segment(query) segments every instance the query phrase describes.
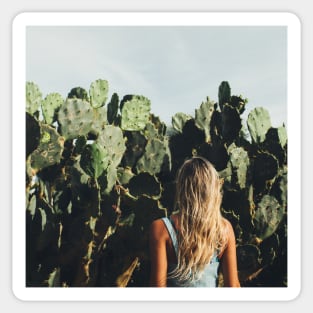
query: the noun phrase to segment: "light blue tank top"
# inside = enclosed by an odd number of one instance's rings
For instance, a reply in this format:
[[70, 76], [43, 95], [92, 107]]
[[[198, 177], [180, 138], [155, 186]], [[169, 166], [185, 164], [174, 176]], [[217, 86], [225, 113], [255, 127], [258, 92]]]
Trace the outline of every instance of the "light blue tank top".
[[[215, 253], [211, 261], [206, 266], [201, 274], [200, 279], [192, 281], [183, 284], [174, 278], [167, 278], [167, 286], [170, 287], [217, 287], [218, 279], [218, 271], [220, 263], [216, 253]], [[162, 219], [169, 233], [170, 237], [172, 241], [176, 256], [178, 255], [178, 243], [176, 231], [173, 225], [171, 220], [166, 217]], [[172, 271], [176, 266], [176, 264], [168, 264], [168, 273]]]

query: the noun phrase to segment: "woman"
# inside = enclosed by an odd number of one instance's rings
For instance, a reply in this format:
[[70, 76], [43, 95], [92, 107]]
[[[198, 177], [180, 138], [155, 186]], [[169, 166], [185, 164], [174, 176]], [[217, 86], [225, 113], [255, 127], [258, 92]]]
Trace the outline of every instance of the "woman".
[[193, 157], [185, 162], [178, 172], [176, 184], [175, 207], [175, 213], [169, 218], [157, 219], [150, 226], [150, 249], [151, 267], [150, 286], [157, 287], [175, 286], [180, 287], [217, 287], [218, 272], [221, 268], [225, 287], [240, 287], [237, 271], [236, 246], [234, 232], [229, 221], [222, 217], [220, 209], [222, 197], [220, 180], [216, 171], [210, 162], [201, 157]]

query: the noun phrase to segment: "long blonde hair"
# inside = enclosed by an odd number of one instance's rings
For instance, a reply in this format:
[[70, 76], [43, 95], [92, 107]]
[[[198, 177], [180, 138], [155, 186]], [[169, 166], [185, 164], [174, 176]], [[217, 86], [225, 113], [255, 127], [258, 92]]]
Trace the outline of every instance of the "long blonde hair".
[[205, 266], [209, 263], [215, 253], [225, 247], [227, 239], [225, 223], [220, 210], [222, 198], [220, 179], [217, 172], [211, 163], [203, 157], [194, 157], [184, 162], [178, 172], [176, 181], [175, 210], [179, 211], [178, 234], [178, 245], [177, 266], [169, 275], [169, 277], [174, 277], [182, 282], [198, 279]]

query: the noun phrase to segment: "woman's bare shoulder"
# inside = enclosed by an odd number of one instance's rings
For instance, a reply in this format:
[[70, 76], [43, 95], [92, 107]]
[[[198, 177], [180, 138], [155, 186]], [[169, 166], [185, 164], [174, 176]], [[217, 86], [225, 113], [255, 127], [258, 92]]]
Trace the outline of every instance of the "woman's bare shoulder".
[[153, 221], [150, 226], [150, 238], [157, 240], [161, 239], [166, 237], [167, 232], [163, 221], [162, 219], [157, 219]]

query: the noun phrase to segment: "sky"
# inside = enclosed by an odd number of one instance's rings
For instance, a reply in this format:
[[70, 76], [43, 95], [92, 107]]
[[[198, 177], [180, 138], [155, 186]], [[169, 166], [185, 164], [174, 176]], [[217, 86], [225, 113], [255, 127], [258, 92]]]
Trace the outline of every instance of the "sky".
[[249, 100], [245, 111], [241, 118], [246, 121], [248, 113], [255, 107], [265, 107], [269, 112], [273, 128], [287, 123], [287, 28], [282, 26], [130, 26], [75, 26], [28, 26], [26, 34], [26, 80], [37, 83], [44, 97], [51, 92], [58, 92], [65, 98], [73, 87], [82, 87], [88, 91], [91, 83], [97, 79], [106, 79], [109, 84], [109, 98], [116, 92], [121, 100], [127, 94], [143, 95], [151, 100], [151, 112], [160, 117], [162, 121], [170, 125], [172, 116], [179, 111], [194, 116], [194, 112], [207, 97], [214, 101], [218, 102], [218, 87], [222, 81], [229, 81], [232, 95], [241, 95]]

